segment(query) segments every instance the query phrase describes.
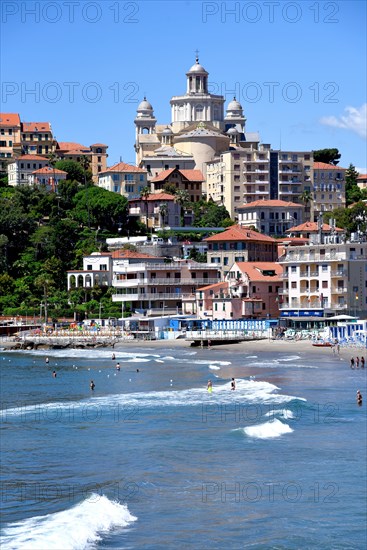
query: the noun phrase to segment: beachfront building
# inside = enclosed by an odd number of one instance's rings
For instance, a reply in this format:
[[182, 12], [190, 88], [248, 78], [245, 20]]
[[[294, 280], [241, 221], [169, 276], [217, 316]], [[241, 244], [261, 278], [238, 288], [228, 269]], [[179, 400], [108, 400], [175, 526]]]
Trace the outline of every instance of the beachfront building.
[[161, 230], [168, 226], [172, 226], [176, 227], [180, 225], [181, 206], [176, 201], [174, 196], [168, 193], [160, 192], [161, 193], [150, 194], [145, 197], [139, 197], [129, 200], [129, 217], [136, 217], [150, 229], [148, 230]]
[[284, 270], [283, 277], [283, 286], [280, 290], [280, 316], [291, 318], [306, 317], [310, 318], [341, 314], [348, 314], [364, 318], [367, 313], [367, 242], [347, 242], [343, 243], [331, 242], [323, 238], [321, 243], [302, 246], [294, 246], [287, 248], [284, 255], [278, 259]]
[[45, 168], [49, 165], [49, 159], [38, 155], [28, 154], [26, 155], [21, 155], [8, 164], [7, 168], [8, 172], [8, 182], [10, 186], [28, 185], [32, 184], [34, 179], [34, 171]]
[[[83, 258], [83, 270], [71, 270], [67, 272], [67, 291], [83, 288], [86, 292], [92, 291], [94, 287], [113, 287], [114, 291], [111, 299], [115, 302], [120, 302], [122, 309], [129, 303], [131, 310], [143, 311], [149, 315], [165, 315], [180, 312], [191, 314], [193, 310], [192, 304], [196, 289], [200, 286], [216, 283], [221, 279], [220, 271], [214, 266], [196, 262], [192, 260], [182, 260], [169, 262], [164, 258], [145, 253], [122, 249], [111, 252], [95, 252]], [[183, 306], [183, 300], [186, 295], [191, 299]]]
[[149, 261], [142, 261], [132, 265], [125, 259], [115, 259], [114, 268], [113, 285], [115, 292], [112, 296], [112, 300], [123, 304], [130, 303], [132, 309], [142, 310], [149, 315], [161, 315], [178, 313], [189, 314], [194, 313], [194, 297], [196, 288], [219, 282], [221, 275], [220, 271], [214, 266], [196, 262], [192, 260], [180, 260], [167, 263], [166, 259], [157, 257]]
[[207, 262], [222, 269], [224, 274], [228, 273], [232, 265], [236, 262], [274, 262], [277, 258], [277, 241], [271, 237], [243, 227], [235, 225], [230, 227], [226, 230], [213, 236], [204, 239], [208, 246], [207, 257]]
[[291, 238], [295, 238], [312, 240], [313, 243], [317, 242], [317, 238], [320, 243], [322, 238], [329, 241], [339, 242], [342, 237], [345, 233], [345, 230], [325, 223], [321, 223], [321, 219], [320, 221], [316, 222], [309, 221], [289, 228], [286, 232]]
[[147, 171], [141, 168], [122, 162], [120, 162], [107, 169], [100, 172], [98, 176], [98, 186], [104, 189], [124, 196], [129, 199], [139, 197], [141, 192], [147, 185]]
[[269, 235], [284, 235], [294, 224], [303, 222], [304, 206], [300, 204], [278, 200], [258, 200], [241, 205], [237, 208], [238, 218], [238, 224], [242, 227], [247, 228], [251, 227], [262, 233]]
[[313, 215], [312, 220], [317, 221], [322, 213], [334, 210], [340, 208], [345, 208], [346, 203], [345, 186], [345, 175], [346, 169], [341, 167], [321, 162], [314, 162], [313, 169], [312, 207]]
[[367, 187], [367, 174], [360, 174], [357, 178], [357, 184], [360, 189], [366, 189]]

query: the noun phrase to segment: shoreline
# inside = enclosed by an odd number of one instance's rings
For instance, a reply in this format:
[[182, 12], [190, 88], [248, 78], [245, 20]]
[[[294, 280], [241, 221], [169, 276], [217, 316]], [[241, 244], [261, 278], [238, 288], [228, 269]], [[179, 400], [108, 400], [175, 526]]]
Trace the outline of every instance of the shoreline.
[[[356, 355], [367, 355], [367, 351], [365, 348], [345, 347], [340, 347], [339, 354], [334, 353], [332, 347], [326, 347], [324, 348], [312, 346], [312, 342], [308, 340], [282, 340], [264, 339], [248, 340], [230, 344], [211, 345], [210, 350], [206, 347], [191, 346], [191, 341], [187, 341], [182, 339], [146, 340], [140, 340], [135, 339], [117, 342], [114, 346], [108, 346], [93, 348], [90, 349], [97, 349], [118, 350], [125, 347], [136, 346], [141, 346], [143, 349], [147, 347], [160, 348], [171, 347], [185, 347], [188, 349], [199, 351], [206, 351], [214, 353], [218, 350], [230, 351], [236, 353], [241, 353], [254, 352], [259, 353], [268, 351], [287, 352], [291, 351], [307, 353], [320, 356], [324, 354], [337, 356], [339, 355], [340, 359], [347, 360]], [[23, 353], [31, 350], [21, 349], [13, 349], [17, 342], [7, 338], [0, 342], [0, 351], [7, 351], [11, 350]], [[49, 349], [43, 346], [40, 350], [46, 351]]]

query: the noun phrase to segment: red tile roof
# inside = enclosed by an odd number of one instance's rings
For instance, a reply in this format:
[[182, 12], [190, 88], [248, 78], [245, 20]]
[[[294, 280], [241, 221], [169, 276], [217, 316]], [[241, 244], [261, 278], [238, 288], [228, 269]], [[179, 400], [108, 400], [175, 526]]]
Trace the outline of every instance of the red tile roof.
[[176, 198], [172, 195], [167, 193], [154, 193], [156, 194], [151, 194], [145, 199], [146, 198], [143, 199], [139, 197], [135, 199], [129, 199], [129, 202], [138, 202], [143, 201], [141, 202], [150, 201], [174, 201], [175, 199]]
[[25, 155], [22, 155], [16, 158], [16, 161], [30, 160], [45, 161], [49, 162], [49, 160], [47, 157], [36, 155], [29, 154]]
[[102, 172], [100, 173], [115, 172], [128, 172], [145, 173], [146, 175], [147, 171], [146, 170], [123, 162], [121, 162], [114, 165]]
[[22, 125], [22, 132], [38, 132], [36, 131], [43, 132], [51, 132], [51, 128], [50, 123], [46, 122], [23, 122]]
[[[283, 272], [283, 267], [279, 263], [273, 262], [236, 262], [236, 265], [241, 272], [246, 274], [249, 277], [250, 281], [269, 282], [277, 282], [281, 280], [280, 276]], [[276, 271], [274, 276], [263, 274], [263, 271]]]
[[367, 179], [367, 174], [360, 174], [357, 178], [358, 181], [360, 179], [363, 180]]
[[197, 288], [196, 291], [200, 291], [212, 289], [227, 288], [229, 287], [228, 281], [223, 281], [216, 283], [203, 287]]
[[72, 142], [58, 142], [58, 148], [63, 151], [82, 150], [87, 150], [90, 148], [85, 146], [78, 143]]
[[0, 113], [0, 125], [3, 126], [8, 126], [12, 127], [16, 126], [20, 126], [20, 119], [19, 114], [13, 113]]
[[57, 174], [67, 174], [67, 172], [62, 170], [57, 169], [53, 167], [47, 166], [46, 166], [42, 168], [34, 171], [31, 173], [36, 174], [52, 174], [50, 175]]
[[88, 151], [77, 149], [72, 149], [74, 150], [66, 151], [65, 150], [65, 155], [77, 156], [78, 155], [86, 155], [90, 154], [90, 151]]
[[173, 168], [172, 169], [164, 170], [151, 180], [153, 182], [159, 182], [168, 179], [170, 175], [174, 172], [179, 172], [185, 178], [189, 181], [196, 182], [202, 182], [206, 180], [200, 170], [179, 169]]
[[[318, 230], [318, 223], [316, 222], [306, 222], [298, 226], [295, 226], [287, 230], [286, 233], [293, 232], [300, 232], [304, 231], [311, 232], [317, 232]], [[326, 223], [322, 225], [322, 230], [325, 231], [329, 231], [331, 230], [331, 226]], [[335, 230], [341, 232], [345, 231], [343, 230], [345, 229], [337, 228], [336, 226]]]
[[100, 143], [94, 143], [96, 144], [91, 144], [90, 147], [104, 147], [108, 148], [108, 145]]
[[339, 166], [337, 166], [330, 164], [322, 162], [314, 162], [314, 170], [332, 170], [345, 171], [346, 169]]
[[242, 208], [240, 209], [246, 208], [250, 209], [256, 207], [304, 207], [303, 205], [291, 202], [287, 202], [282, 200], [257, 200], [252, 202], [244, 204], [238, 208]]
[[276, 240], [268, 236], [249, 229], [243, 228], [238, 225], [233, 225], [223, 232], [207, 238], [202, 240], [205, 242], [214, 242], [237, 241], [262, 241], [271, 243], [275, 243]]

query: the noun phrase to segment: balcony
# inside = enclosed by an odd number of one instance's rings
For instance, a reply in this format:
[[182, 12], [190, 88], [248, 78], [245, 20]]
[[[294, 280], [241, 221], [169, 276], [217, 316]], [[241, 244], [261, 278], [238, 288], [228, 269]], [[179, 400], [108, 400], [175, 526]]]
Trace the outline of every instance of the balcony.
[[331, 293], [334, 294], [346, 294], [348, 292], [348, 288], [346, 287], [332, 287], [331, 289]]
[[289, 289], [279, 289], [278, 292], [279, 295], [289, 295]]
[[168, 278], [170, 279], [162, 278], [145, 278], [143, 279], [129, 279], [121, 280], [113, 279], [113, 286], [117, 288], [136, 288], [144, 286], [171, 286], [173, 287], [185, 285], [194, 286], [204, 286], [220, 282], [218, 278], [196, 278], [178, 279]]
[[182, 297], [182, 293], [173, 294], [175, 293], [136, 293], [132, 294], [116, 294], [112, 295], [112, 302], [121, 301], [125, 302], [148, 301], [173, 301], [178, 302], [176, 301], [181, 301]]

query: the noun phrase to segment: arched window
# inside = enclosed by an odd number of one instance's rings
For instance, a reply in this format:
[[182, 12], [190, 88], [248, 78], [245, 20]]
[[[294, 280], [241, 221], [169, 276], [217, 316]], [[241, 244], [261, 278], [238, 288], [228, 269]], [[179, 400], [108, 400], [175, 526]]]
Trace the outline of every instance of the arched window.
[[185, 109], [184, 105], [179, 105], [178, 108], [178, 121], [184, 121], [185, 119]]

